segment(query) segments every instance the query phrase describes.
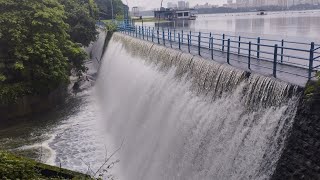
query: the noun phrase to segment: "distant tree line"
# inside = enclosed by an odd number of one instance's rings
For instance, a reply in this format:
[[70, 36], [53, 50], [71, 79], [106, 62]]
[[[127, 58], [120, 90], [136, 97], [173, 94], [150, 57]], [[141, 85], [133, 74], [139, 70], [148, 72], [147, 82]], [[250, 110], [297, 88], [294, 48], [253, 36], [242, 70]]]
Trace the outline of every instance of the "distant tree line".
[[94, 0], [0, 0], [0, 100], [0, 104], [5, 104], [17, 102], [20, 97], [27, 95], [42, 95], [48, 93], [62, 84], [68, 83], [71, 69], [75, 70], [79, 76], [85, 71], [84, 62], [87, 56], [82, 47], [87, 46], [96, 39], [98, 33], [96, 29], [95, 23], [98, 16], [98, 8]]
[[198, 13], [200, 14], [227, 13], [233, 13], [250, 12], [254, 12], [259, 10], [274, 11], [283, 11], [302, 10], [309, 10], [320, 9], [320, 5], [302, 4], [298, 4], [300, 5], [291, 6], [287, 8], [288, 7], [275, 6], [271, 6], [255, 7], [251, 8], [253, 7], [248, 8], [246, 7], [234, 9], [235, 8], [221, 7], [205, 8], [197, 9]]
[[123, 4], [121, 0], [95, 0], [95, 1], [99, 7], [100, 14], [99, 12], [99, 14], [101, 19], [112, 19], [112, 6], [113, 8], [113, 18], [115, 19], [116, 17], [123, 16], [124, 14], [125, 9], [128, 8], [127, 6]]

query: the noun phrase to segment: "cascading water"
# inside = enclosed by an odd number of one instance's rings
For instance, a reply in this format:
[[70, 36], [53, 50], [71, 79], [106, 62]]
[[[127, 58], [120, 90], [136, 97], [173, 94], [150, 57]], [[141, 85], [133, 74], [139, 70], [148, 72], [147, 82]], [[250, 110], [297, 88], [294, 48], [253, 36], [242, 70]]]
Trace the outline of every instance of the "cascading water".
[[273, 172], [282, 150], [286, 136], [292, 124], [296, 112], [298, 97], [297, 88], [286, 83], [278, 81], [272, 78], [247, 73], [227, 65], [223, 65], [202, 59], [194, 56], [115, 33], [112, 38], [105, 54], [96, 86], [102, 109], [104, 126], [116, 145], [124, 141], [123, 146], [118, 156], [120, 160], [118, 172], [120, 179], [140, 180], [175, 179], [217, 179], [222, 180], [255, 179], [269, 179]]

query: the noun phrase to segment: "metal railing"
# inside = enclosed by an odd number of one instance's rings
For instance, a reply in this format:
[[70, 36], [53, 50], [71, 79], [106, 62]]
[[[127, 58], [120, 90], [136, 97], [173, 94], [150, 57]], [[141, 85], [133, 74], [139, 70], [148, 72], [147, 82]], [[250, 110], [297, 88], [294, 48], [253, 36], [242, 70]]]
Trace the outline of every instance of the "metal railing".
[[[118, 30], [131, 36], [167, 46], [168, 47], [184, 50], [192, 54], [201, 56], [208, 57], [214, 60], [217, 56], [223, 58], [230, 65], [232, 61], [236, 61], [239, 63], [245, 64], [248, 69], [251, 70], [253, 65], [254, 66], [272, 71], [273, 76], [276, 77], [278, 72], [294, 75], [306, 78], [310, 80], [316, 77], [316, 73], [320, 70], [320, 45], [316, 44], [313, 42], [309, 43], [269, 39], [234, 36], [223, 34], [205, 33], [171, 29], [158, 29], [154, 27], [146, 27], [126, 25], [119, 25]], [[296, 69], [302, 69], [305, 73], [296, 73], [295, 70], [277, 68], [284, 65]]]

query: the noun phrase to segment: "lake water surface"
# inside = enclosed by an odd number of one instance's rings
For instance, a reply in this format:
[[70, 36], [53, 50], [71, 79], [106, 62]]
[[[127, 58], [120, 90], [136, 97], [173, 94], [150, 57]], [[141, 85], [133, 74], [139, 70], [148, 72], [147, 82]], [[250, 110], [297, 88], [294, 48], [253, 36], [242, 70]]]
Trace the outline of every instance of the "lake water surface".
[[[224, 33], [232, 35], [238, 35], [256, 37], [261, 36], [261, 37], [277, 39], [287, 39], [299, 41], [309, 42], [313, 41], [318, 42], [320, 41], [319, 30], [320, 32], [320, 11], [316, 10], [311, 11], [268, 12], [267, 15], [257, 15], [257, 12], [247, 13], [214, 14], [199, 14], [197, 19], [192, 21], [187, 20], [183, 21], [166, 23], [161, 23], [160, 27], [167, 27], [179, 29], [189, 29], [193, 31]], [[158, 26], [154, 23], [144, 23], [145, 26]], [[141, 23], [137, 23], [136, 25], [141, 25]]]

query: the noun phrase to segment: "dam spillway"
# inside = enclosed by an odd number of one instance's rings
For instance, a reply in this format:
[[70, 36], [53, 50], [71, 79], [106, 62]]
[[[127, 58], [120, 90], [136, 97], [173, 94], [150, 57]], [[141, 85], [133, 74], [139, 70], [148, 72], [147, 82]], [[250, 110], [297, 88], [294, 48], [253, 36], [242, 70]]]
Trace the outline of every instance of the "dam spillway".
[[120, 163], [118, 168], [123, 179], [249, 179], [270, 179], [275, 170], [277, 163], [282, 153], [287, 135], [293, 123], [297, 108], [299, 96], [298, 87], [272, 78], [250, 73], [225, 65], [204, 59], [126, 36], [115, 32], [106, 51], [100, 68], [100, 72], [96, 87], [103, 112], [104, 121], [111, 138], [116, 145], [124, 139], [124, 144], [119, 154]]

